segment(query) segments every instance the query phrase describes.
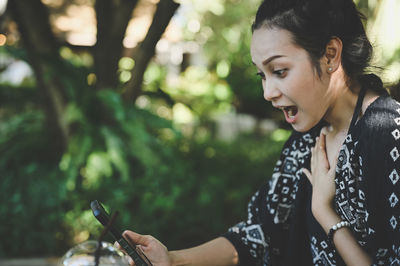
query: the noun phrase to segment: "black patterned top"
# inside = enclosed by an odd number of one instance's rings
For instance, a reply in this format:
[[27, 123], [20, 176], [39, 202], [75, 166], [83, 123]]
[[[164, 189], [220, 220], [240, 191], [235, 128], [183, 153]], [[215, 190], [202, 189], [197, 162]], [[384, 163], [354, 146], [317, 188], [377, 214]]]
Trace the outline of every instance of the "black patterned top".
[[[374, 260], [374, 265], [400, 265], [400, 175], [400, 104], [386, 94], [381, 96], [368, 107], [365, 113], [349, 130], [339, 154], [335, 177], [336, 189], [334, 208], [341, 218], [351, 224], [350, 228], [359, 243]], [[310, 168], [311, 149], [322, 127], [322, 123], [306, 133], [294, 132], [284, 146], [271, 178], [252, 198], [248, 206], [248, 219], [234, 226], [224, 235], [235, 247], [239, 254], [240, 265], [345, 265], [339, 255], [327, 240], [326, 234], [311, 213], [311, 201], [312, 187], [301, 168]]]

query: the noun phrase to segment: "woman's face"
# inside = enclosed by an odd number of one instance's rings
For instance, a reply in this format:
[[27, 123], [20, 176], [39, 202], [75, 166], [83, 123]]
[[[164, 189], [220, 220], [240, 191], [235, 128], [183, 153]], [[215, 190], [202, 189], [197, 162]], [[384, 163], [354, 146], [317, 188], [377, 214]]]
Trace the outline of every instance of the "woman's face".
[[303, 132], [309, 130], [319, 122], [327, 112], [330, 105], [329, 89], [329, 76], [323, 67], [320, 77], [315, 69], [306, 50], [294, 44], [291, 33], [285, 30], [274, 28], [262, 27], [254, 31], [252, 39], [251, 50], [252, 59], [258, 70], [258, 75], [261, 76], [265, 99], [272, 102], [273, 106], [282, 110], [288, 123], [297, 131]]

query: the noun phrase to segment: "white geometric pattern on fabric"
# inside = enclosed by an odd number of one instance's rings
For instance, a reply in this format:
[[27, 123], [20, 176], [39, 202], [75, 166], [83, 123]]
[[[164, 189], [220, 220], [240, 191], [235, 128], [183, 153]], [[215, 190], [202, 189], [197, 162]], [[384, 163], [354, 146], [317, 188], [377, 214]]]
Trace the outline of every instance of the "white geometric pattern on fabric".
[[256, 224], [257, 225], [252, 225], [247, 227], [244, 229], [247, 233], [247, 239], [252, 242], [255, 243], [263, 245], [265, 247], [267, 247], [267, 244], [264, 238], [264, 234], [262, 230], [260, 225]]
[[400, 256], [400, 246], [392, 245], [392, 249], [394, 254], [395, 254], [396, 257], [393, 259], [394, 258], [390, 258], [389, 263], [390, 261], [390, 265], [400, 265], [400, 260], [398, 259]]
[[392, 208], [395, 207], [398, 202], [398, 199], [395, 193], [392, 193], [389, 199], [390, 205]]
[[391, 259], [390, 263], [392, 263], [389, 265], [400, 265], [400, 261], [396, 258], [393, 260]]
[[389, 177], [393, 184], [394, 186], [397, 183], [400, 178], [399, 174], [397, 173], [396, 169], [393, 169], [393, 170], [389, 176]]
[[397, 147], [395, 147], [391, 150], [390, 154], [394, 162], [400, 157], [399, 151], [398, 151]]
[[395, 230], [397, 225], [397, 221], [395, 217], [393, 215], [391, 219], [390, 218], [390, 223], [393, 229], [394, 230]]
[[400, 130], [399, 129], [395, 129], [392, 133], [392, 134], [396, 141], [397, 140], [400, 138]]
[[[311, 249], [313, 260], [313, 264], [319, 266], [335, 266], [336, 262], [334, 258], [334, 255], [330, 250], [326, 242], [324, 241], [323, 241], [319, 243], [321, 245], [318, 245], [318, 240], [313, 236], [311, 239]], [[321, 246], [321, 249], [318, 247]]]

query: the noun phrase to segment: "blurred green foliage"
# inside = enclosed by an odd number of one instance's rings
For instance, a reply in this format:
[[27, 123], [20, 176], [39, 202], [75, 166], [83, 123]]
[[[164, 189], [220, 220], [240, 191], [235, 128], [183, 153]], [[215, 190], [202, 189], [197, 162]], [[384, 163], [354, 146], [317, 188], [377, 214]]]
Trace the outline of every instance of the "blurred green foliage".
[[[168, 118], [156, 113], [161, 105], [155, 101], [142, 109], [123, 101], [119, 93], [111, 90], [94, 91], [87, 83], [90, 70], [82, 59], [68, 56], [64, 48], [63, 55], [71, 70], [69, 78], [59, 73], [67, 89], [69, 101], [64, 116], [73, 131], [67, 150], [60, 159], [55, 157], [48, 141], [51, 137], [46, 122], [46, 117], [35, 81], [31, 77], [18, 86], [4, 84], [0, 86], [1, 103], [0, 114], [0, 171], [1, 175], [0, 196], [0, 257], [61, 255], [70, 247], [89, 238], [95, 240], [103, 229], [90, 212], [89, 205], [91, 200], [98, 199], [113, 211], [120, 210], [118, 221], [122, 227], [136, 230], [142, 233], [155, 235], [171, 249], [186, 247], [204, 242], [224, 232], [231, 225], [244, 217], [247, 203], [250, 196], [266, 179], [287, 136], [287, 131], [278, 131], [274, 134], [266, 137], [243, 135], [233, 142], [220, 141], [198, 129], [191, 135], [184, 135]], [[216, 74], [203, 69], [190, 68], [183, 75], [182, 83], [168, 94], [183, 103], [173, 103], [174, 110], [184, 103], [202, 117], [209, 115], [207, 108], [228, 101], [231, 94]], [[146, 73], [146, 96], [153, 97], [151, 93], [165, 87], [165, 69], [153, 63]], [[7, 54], [23, 59], [23, 50], [6, 50]], [[121, 68], [129, 68], [133, 62], [125, 59], [121, 63]], [[220, 66], [220, 73], [226, 73], [226, 66]], [[185, 93], [184, 87], [192, 88], [192, 93]]]
[[225, 79], [232, 91], [233, 95], [233, 104], [238, 112], [250, 114], [258, 118], [277, 118], [277, 113], [271, 105], [265, 103], [260, 79], [256, 75], [257, 70], [253, 64], [250, 54], [251, 28], [256, 11], [260, 1], [256, 0], [245, 1], [229, 0], [224, 1], [225, 6], [223, 18], [211, 12], [206, 13], [202, 20], [202, 27], [201, 31], [207, 32], [211, 29], [213, 33], [204, 45], [205, 50], [210, 60], [210, 67], [218, 73], [222, 66], [228, 69], [227, 74], [220, 76]]
[[[286, 135], [281, 133], [258, 139], [244, 135], [231, 144], [205, 137], [198, 141], [186, 138], [172, 126], [171, 122], [149, 112], [124, 103], [117, 92], [102, 90], [86, 101], [70, 103], [65, 115], [74, 126], [75, 133], [61, 161], [53, 160], [47, 144], [47, 133], [44, 114], [39, 107], [26, 104], [23, 111], [6, 113], [3, 107], [0, 128], [0, 150], [2, 157], [0, 164], [1, 179], [0, 194], [1, 201], [0, 212], [0, 256], [18, 256], [59, 255], [72, 245], [85, 239], [98, 237], [101, 227], [92, 215], [89, 206], [91, 200], [98, 199], [112, 210], [120, 210], [119, 223], [125, 228], [129, 228], [157, 236], [170, 248], [178, 248], [199, 243], [224, 232], [229, 225], [244, 217], [246, 203], [249, 197], [271, 171], [274, 162]], [[18, 88], [1, 86], [1, 95], [17, 92]]]

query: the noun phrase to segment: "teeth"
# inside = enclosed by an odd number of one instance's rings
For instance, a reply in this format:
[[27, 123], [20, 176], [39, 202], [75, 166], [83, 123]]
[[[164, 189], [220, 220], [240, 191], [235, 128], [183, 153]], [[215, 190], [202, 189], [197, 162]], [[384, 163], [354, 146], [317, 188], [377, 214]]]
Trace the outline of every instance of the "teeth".
[[284, 108], [290, 118], [293, 118], [297, 113], [297, 108], [294, 106], [288, 106], [290, 107], [286, 107]]

